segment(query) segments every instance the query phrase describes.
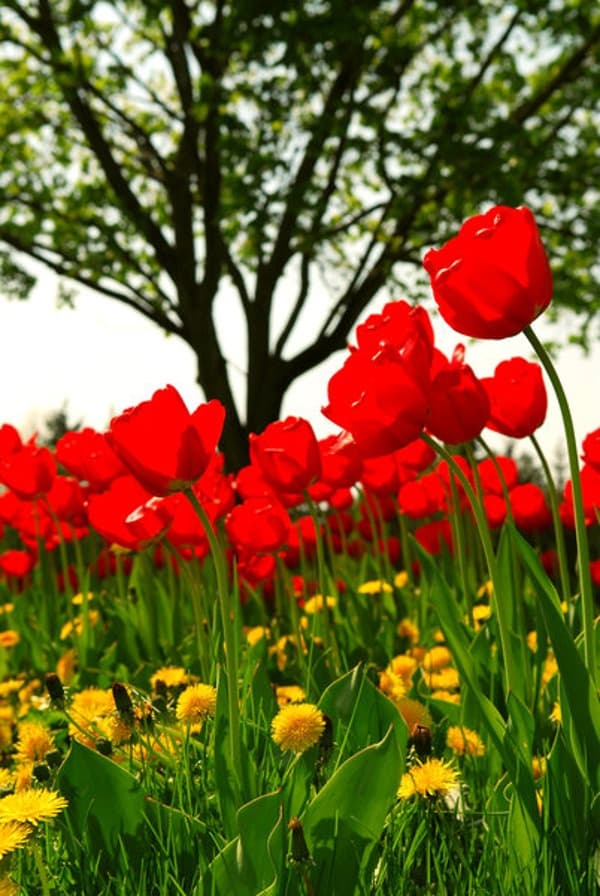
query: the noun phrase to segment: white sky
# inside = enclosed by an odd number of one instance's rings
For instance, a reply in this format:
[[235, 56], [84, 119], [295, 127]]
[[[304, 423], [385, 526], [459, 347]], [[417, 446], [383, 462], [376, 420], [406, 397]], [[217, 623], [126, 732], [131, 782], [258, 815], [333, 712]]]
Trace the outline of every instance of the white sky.
[[[180, 339], [165, 336], [162, 331], [136, 312], [114, 301], [81, 289], [75, 310], [56, 307], [56, 280], [52, 274], [43, 272], [31, 297], [26, 303], [0, 298], [0, 423], [11, 422], [26, 436], [43, 427], [44, 419], [66, 403], [68, 419], [103, 430], [113, 414], [151, 396], [152, 392], [170, 382], [178, 388], [191, 409], [204, 399], [195, 381], [195, 364], [192, 352]], [[598, 391], [600, 387], [600, 351], [593, 351], [587, 359], [579, 348], [570, 345], [563, 349], [556, 363], [572, 409], [578, 443], [590, 431], [600, 426]], [[335, 426], [320, 414], [320, 407], [326, 403], [327, 380], [345, 359], [342, 351], [292, 385], [286, 397], [282, 416], [293, 413], [310, 419], [319, 437], [335, 431]], [[509, 340], [476, 342], [467, 346], [467, 360], [479, 376], [491, 375], [497, 362], [518, 355], [532, 357], [529, 343], [521, 336]], [[564, 441], [556, 402], [549, 388], [549, 410], [546, 422], [537, 435], [552, 464]], [[434, 322], [437, 345], [448, 354], [461, 339], [437, 317]], [[491, 433], [484, 433], [498, 451], [505, 442]], [[545, 329], [541, 318], [533, 328], [543, 340]], [[553, 337], [566, 341], [569, 332], [553, 330]], [[371, 311], [383, 306], [383, 298], [370, 305]], [[244, 367], [241, 347], [236, 354]], [[521, 450], [531, 453], [527, 441]]]

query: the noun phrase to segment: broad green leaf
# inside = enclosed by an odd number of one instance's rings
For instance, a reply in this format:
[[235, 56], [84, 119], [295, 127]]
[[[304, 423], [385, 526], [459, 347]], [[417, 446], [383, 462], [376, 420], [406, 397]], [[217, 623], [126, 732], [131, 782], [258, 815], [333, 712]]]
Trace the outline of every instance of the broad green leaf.
[[74, 740], [69, 753], [58, 774], [58, 785], [69, 804], [65, 814], [71, 836], [67, 836], [68, 849], [77, 862], [82, 846], [93, 853], [104, 873], [126, 875], [140, 869], [149, 850], [163, 853], [165, 862], [172, 860], [179, 870], [182, 880], [192, 881], [198, 870], [205, 862], [203, 842], [208, 833], [200, 821], [149, 798], [135, 777], [107, 758]]
[[381, 740], [391, 727], [401, 756], [405, 755], [408, 733], [405, 722], [396, 707], [381, 691], [376, 688], [366, 675], [363, 667], [358, 666], [331, 684], [327, 689], [319, 702], [319, 708], [332, 719], [334, 738], [344, 757], [360, 750], [371, 743]]
[[386, 817], [395, 799], [403, 765], [403, 761], [392, 727], [383, 740], [360, 751], [345, 762], [310, 803], [302, 817], [305, 835], [312, 862], [305, 870], [315, 893], [325, 893], [329, 896], [347, 896], [359, 891], [359, 882], [370, 866], [374, 847], [381, 835]]
[[211, 863], [202, 880], [202, 892], [216, 896], [253, 896], [265, 890], [269, 891], [285, 867], [287, 838], [282, 815], [283, 811], [281, 792], [274, 792], [262, 796], [242, 806], [237, 815], [238, 836], [226, 846]]
[[513, 536], [514, 543], [535, 587], [545, 624], [549, 634], [560, 672], [561, 708], [565, 730], [571, 749], [581, 768], [585, 778], [594, 792], [600, 792], [600, 702], [588, 671], [564, 620], [558, 595], [543, 569], [533, 549], [515, 530]]

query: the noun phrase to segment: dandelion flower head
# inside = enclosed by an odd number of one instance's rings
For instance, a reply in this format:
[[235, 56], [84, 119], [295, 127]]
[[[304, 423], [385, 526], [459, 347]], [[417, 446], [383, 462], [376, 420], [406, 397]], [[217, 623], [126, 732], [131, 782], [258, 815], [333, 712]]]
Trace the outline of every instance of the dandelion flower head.
[[198, 683], [189, 686], [181, 693], [177, 701], [176, 716], [179, 721], [194, 725], [202, 722], [207, 718], [214, 716], [216, 710], [217, 690], [210, 684]]
[[272, 722], [272, 739], [282, 750], [297, 753], [302, 753], [319, 742], [325, 728], [325, 717], [318, 707], [310, 703], [291, 703], [286, 706], [282, 707]]

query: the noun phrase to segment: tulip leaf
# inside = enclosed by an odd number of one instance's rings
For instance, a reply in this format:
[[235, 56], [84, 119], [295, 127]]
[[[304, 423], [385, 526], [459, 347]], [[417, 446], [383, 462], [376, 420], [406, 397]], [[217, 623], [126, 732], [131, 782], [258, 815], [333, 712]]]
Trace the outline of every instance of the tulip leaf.
[[305, 872], [315, 893], [326, 893], [330, 896], [346, 896], [359, 891], [359, 882], [370, 868], [373, 850], [381, 836], [386, 817], [395, 799], [400, 780], [403, 764], [394, 730], [391, 726], [383, 740], [360, 751], [346, 761], [335, 773], [311, 802], [302, 817], [305, 837], [310, 856]]
[[279, 791], [264, 795], [242, 806], [237, 814], [236, 824], [240, 834], [225, 846], [212, 862], [202, 879], [202, 891], [215, 896], [252, 896], [272, 888], [285, 867], [287, 839], [282, 816], [282, 797]]
[[517, 550], [528, 571], [539, 600], [539, 604], [550, 638], [560, 673], [561, 707], [564, 729], [573, 755], [579, 764], [585, 779], [596, 793], [600, 791], [600, 703], [589, 672], [566, 625], [560, 606], [560, 600], [531, 546], [514, 530], [512, 536]]
[[369, 679], [360, 665], [335, 681], [327, 688], [319, 702], [320, 709], [330, 717], [333, 727], [334, 738], [342, 750], [341, 758], [356, 752], [368, 744], [382, 739], [391, 726], [400, 754], [405, 756], [408, 733], [404, 720], [395, 706]]
[[58, 774], [58, 786], [68, 802], [64, 820], [67, 834], [66, 841], [75, 861], [80, 861], [82, 849], [95, 856], [99, 867], [105, 874], [120, 876], [139, 873], [147, 856], [149, 842], [153, 852], [163, 853], [165, 862], [172, 861], [181, 879], [191, 883], [199, 870], [206, 862], [203, 842], [208, 842], [206, 828], [200, 821], [149, 798], [135, 777], [108, 758], [75, 741]]

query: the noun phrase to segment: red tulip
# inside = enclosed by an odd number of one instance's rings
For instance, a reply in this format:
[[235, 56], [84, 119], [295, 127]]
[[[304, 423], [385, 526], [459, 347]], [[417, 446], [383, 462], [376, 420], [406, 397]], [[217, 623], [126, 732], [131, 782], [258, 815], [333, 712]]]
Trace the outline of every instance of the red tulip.
[[0, 463], [0, 481], [14, 492], [21, 498], [25, 500], [41, 496], [50, 490], [56, 474], [56, 464], [52, 454], [47, 447], [39, 447], [32, 443], [27, 443], [18, 450], [4, 458]]
[[547, 409], [547, 396], [540, 366], [536, 363], [518, 357], [500, 363], [495, 370], [494, 376], [482, 380], [490, 401], [490, 416], [486, 427], [513, 438], [522, 438], [530, 435], [544, 423]]
[[429, 384], [429, 365], [424, 365], [419, 373], [406, 363], [401, 350], [391, 346], [384, 346], [372, 358], [358, 350], [352, 351], [341, 369], [333, 375], [328, 384], [328, 405], [321, 410], [324, 415], [351, 433], [363, 457], [372, 457], [390, 453], [408, 444], [420, 435], [426, 419]]
[[215, 452], [223, 427], [225, 411], [220, 402], [213, 400], [201, 405], [191, 415], [176, 389], [170, 385], [155, 392], [151, 399], [125, 411], [112, 419], [107, 437], [111, 446], [129, 470], [151, 495], [162, 496], [188, 488], [200, 478], [207, 468]]
[[507, 510], [505, 501], [502, 497], [491, 493], [483, 495], [482, 503], [488, 524], [491, 529], [499, 528], [504, 522], [506, 518]]
[[[499, 496], [503, 496], [503, 483], [505, 488], [509, 490], [518, 484], [518, 468], [516, 463], [513, 458], [505, 456], [499, 456], [495, 458], [496, 463], [495, 465], [491, 458], [486, 458], [478, 463], [477, 468], [482, 491], [486, 494]], [[501, 470], [499, 475], [497, 467]], [[501, 475], [504, 482], [501, 481], [500, 475]]]
[[419, 479], [407, 482], [401, 486], [398, 496], [398, 503], [400, 511], [411, 519], [420, 519], [429, 516], [447, 508], [447, 497], [443, 482], [435, 471], [423, 476]]
[[430, 554], [436, 555], [444, 551], [453, 552], [453, 545], [451, 527], [448, 519], [445, 519], [424, 524], [416, 528], [414, 532], [414, 536], [418, 543]]
[[423, 263], [430, 276], [433, 293], [442, 317], [456, 331], [472, 337], [498, 339], [516, 335], [532, 322], [550, 303], [552, 295], [552, 278], [549, 264], [533, 215], [529, 209], [500, 206], [466, 220], [458, 234], [438, 250], [432, 249], [425, 255]]
[[125, 468], [108, 443], [106, 436], [90, 428], [85, 428], [80, 431], [69, 432], [60, 437], [56, 445], [56, 457], [59, 463], [70, 473], [81, 481], [88, 483], [92, 491], [104, 491], [109, 485], [112, 480], [126, 472]]
[[533, 483], [526, 483], [515, 487], [509, 493], [509, 498], [514, 519], [517, 526], [527, 532], [546, 529], [551, 523], [551, 513], [544, 493], [541, 488]]
[[10, 424], [6, 423], [0, 426], [0, 460], [18, 451], [22, 446], [22, 440], [16, 428]]
[[225, 522], [226, 531], [229, 539], [238, 552], [265, 553], [274, 551], [282, 547], [286, 542], [291, 525], [289, 515], [282, 506], [272, 499], [263, 497], [250, 499], [235, 507], [229, 514]]
[[489, 399], [483, 386], [470, 367], [464, 363], [465, 347], [457, 344], [450, 362], [438, 352], [429, 395], [429, 411], [427, 421], [427, 429], [441, 441], [454, 445], [469, 441], [477, 437], [485, 426], [489, 416], [490, 408]]
[[321, 461], [318, 442], [310, 423], [302, 418], [290, 416], [281, 421], [276, 421], [268, 425], [261, 435], [251, 434], [249, 439], [251, 463], [259, 468], [266, 482], [278, 493], [301, 493], [319, 478], [321, 473]]
[[329, 404], [322, 409], [323, 414], [352, 434], [359, 450], [364, 457], [373, 457], [390, 453], [405, 446], [420, 435], [425, 421], [433, 347], [433, 332], [429, 318], [425, 309], [412, 307], [404, 301], [386, 304], [381, 314], [372, 315], [357, 330], [357, 348], [352, 348], [342, 368], [331, 377], [328, 386]]
[[21, 578], [28, 574], [34, 566], [36, 561], [35, 557], [31, 552], [18, 549], [7, 549], [0, 554], [0, 571], [9, 577]]
[[88, 513], [90, 525], [110, 543], [114, 543], [129, 549], [137, 549], [142, 541], [150, 543], [155, 535], [162, 532], [162, 521], [156, 525], [150, 534], [146, 526], [145, 537], [140, 538], [127, 524], [127, 518], [148, 501], [152, 496], [134, 477], [126, 475], [113, 480], [107, 492], [91, 495], [88, 504]]
[[337, 489], [352, 487], [360, 477], [362, 465], [361, 457], [357, 447], [350, 433], [342, 431], [338, 434], [327, 437], [319, 441], [319, 447], [321, 458], [321, 480]]
[[584, 439], [582, 445], [583, 451], [582, 458], [584, 463], [593, 467], [600, 473], [600, 427], [587, 435]]

